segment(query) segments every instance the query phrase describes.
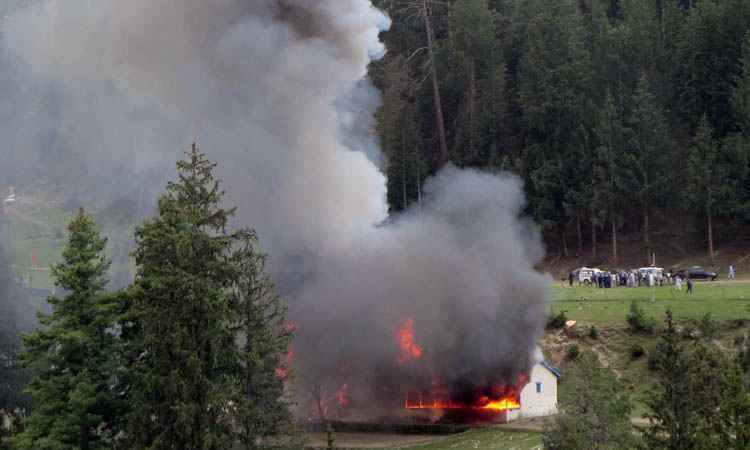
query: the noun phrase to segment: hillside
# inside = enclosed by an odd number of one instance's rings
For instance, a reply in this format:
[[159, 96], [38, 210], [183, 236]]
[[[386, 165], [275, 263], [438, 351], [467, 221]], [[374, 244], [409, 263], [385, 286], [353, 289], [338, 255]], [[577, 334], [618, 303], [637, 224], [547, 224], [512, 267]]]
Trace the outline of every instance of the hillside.
[[[542, 342], [543, 350], [553, 362], [564, 370], [569, 362], [569, 351], [574, 345], [579, 351], [590, 350], [596, 353], [602, 363], [615, 371], [632, 395], [636, 405], [634, 416], [641, 416], [645, 411], [643, 397], [649, 387], [651, 372], [648, 366], [649, 356], [658, 341], [658, 334], [668, 308], [673, 312], [680, 331], [686, 341], [701, 338], [710, 333], [710, 338], [720, 348], [732, 353], [737, 351], [737, 347], [750, 332], [750, 283], [742, 281], [730, 282], [696, 282], [694, 295], [690, 296], [684, 291], [676, 291], [670, 286], [655, 288], [623, 288], [603, 289], [584, 287], [553, 287], [551, 309], [554, 314], [563, 311], [568, 319], [577, 322], [573, 328], [548, 330]], [[649, 318], [655, 320], [656, 330], [653, 334], [634, 334], [627, 328], [626, 317], [632, 302], [636, 302]], [[597, 336], [592, 338], [591, 327], [597, 328]], [[564, 380], [560, 388], [565, 387]]]

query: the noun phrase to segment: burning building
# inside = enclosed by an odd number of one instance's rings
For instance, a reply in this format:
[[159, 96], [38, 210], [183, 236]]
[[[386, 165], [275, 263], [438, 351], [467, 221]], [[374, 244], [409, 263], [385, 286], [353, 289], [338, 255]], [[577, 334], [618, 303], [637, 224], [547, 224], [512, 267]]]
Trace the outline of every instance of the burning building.
[[[357, 413], [369, 421], [420, 412], [403, 406], [417, 395], [444, 395], [446, 401], [472, 410], [510, 397], [523, 408], [522, 395], [535, 363], [533, 354], [544, 327], [549, 277], [533, 269], [544, 256], [539, 229], [527, 216], [522, 179], [512, 174], [492, 173], [446, 165], [425, 181], [419, 201], [406, 211], [391, 213], [387, 200], [386, 161], [379, 149], [375, 116], [382, 96], [367, 78], [369, 64], [387, 51], [378, 36], [389, 27], [389, 19], [368, 0], [160, 0], [102, 0], [73, 5], [63, 0], [21, 2], [3, 22], [0, 57], [9, 71], [6, 93], [9, 120], [1, 124], [8, 149], [19, 149], [16, 163], [2, 165], [11, 168], [30, 166], [58, 177], [87, 204], [100, 205], [126, 194], [138, 200], [157, 195], [134, 180], [154, 180], [170, 172], [185, 147], [196, 138], [218, 166], [230, 204], [238, 206], [237, 225], [253, 226], [268, 257], [270, 274], [289, 307], [290, 320], [297, 324], [292, 354], [295, 401], [301, 417], [318, 416], [356, 418]], [[64, 156], [66, 163], [37, 163]]]
[[[339, 420], [347, 422], [426, 423], [479, 423], [484, 422], [503, 423], [519, 419], [551, 415], [557, 413], [557, 383], [561, 373], [544, 361], [535, 359], [525, 366], [520, 361], [510, 366], [502, 363], [491, 368], [463, 365], [443, 364], [451, 359], [439, 349], [419, 339], [423, 332], [414, 319], [404, 319], [392, 337], [393, 347], [397, 349], [389, 361], [381, 361], [369, 376], [358, 375], [357, 360], [343, 362], [315, 385], [305, 413], [309, 421]], [[473, 355], [462, 355], [470, 362]]]
[[474, 404], [467, 404], [451, 400], [449, 393], [445, 390], [436, 392], [422, 393], [412, 393], [407, 395], [404, 405], [405, 409], [417, 412], [429, 412], [433, 418], [441, 420], [445, 419], [450, 420], [474, 420], [498, 422], [504, 423], [523, 418], [530, 418], [547, 416], [557, 414], [557, 384], [561, 373], [543, 360], [533, 366], [528, 377], [524, 377], [518, 386], [496, 388], [496, 397], [480, 396]]

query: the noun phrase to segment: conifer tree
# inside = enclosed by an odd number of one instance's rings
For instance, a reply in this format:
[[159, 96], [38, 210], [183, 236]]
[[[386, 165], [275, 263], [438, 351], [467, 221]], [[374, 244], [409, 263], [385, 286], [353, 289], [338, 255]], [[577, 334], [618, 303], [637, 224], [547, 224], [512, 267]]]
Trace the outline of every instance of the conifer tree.
[[709, 342], [701, 341], [683, 343], [673, 322], [672, 315], [668, 311], [666, 322], [667, 326], [655, 354], [657, 381], [646, 401], [650, 411], [651, 426], [644, 433], [646, 448], [679, 450], [688, 449], [703, 450], [718, 449], [746, 449], [750, 440], [748, 429], [750, 414], [747, 389], [742, 377], [742, 372], [739, 364]]
[[112, 448], [111, 440], [117, 431], [115, 414], [119, 412], [118, 401], [113, 388], [115, 335], [113, 331], [114, 319], [112, 298], [105, 294], [106, 276], [110, 263], [104, 253], [106, 239], [101, 237], [91, 216], [81, 210], [69, 225], [69, 240], [63, 254], [63, 261], [53, 267], [52, 272], [56, 285], [67, 294], [63, 297], [49, 297], [52, 315], [40, 315], [41, 329], [24, 337], [21, 358], [25, 365], [33, 371], [34, 377], [27, 389], [34, 401], [34, 408], [25, 423], [23, 432], [11, 439], [12, 445], [19, 450], [98, 449]]
[[158, 215], [137, 228], [135, 256], [137, 275], [131, 294], [130, 355], [137, 355], [129, 371], [132, 408], [128, 429], [131, 447], [138, 449], [209, 450], [231, 448], [239, 438], [250, 449], [256, 444], [256, 438], [277, 432], [288, 419], [288, 408], [282, 397], [284, 386], [276, 373], [288, 342], [288, 334], [282, 326], [285, 312], [263, 272], [263, 256], [257, 252], [254, 234], [248, 230], [229, 233], [226, 226], [235, 210], [221, 207], [223, 192], [213, 173], [215, 166], [193, 145], [185, 160], [177, 162], [178, 181], [169, 183], [158, 204]]
[[646, 252], [650, 255], [651, 242], [650, 235], [650, 221], [651, 209], [659, 203], [669, 180], [662, 168], [669, 162], [670, 148], [670, 143], [665, 119], [655, 97], [650, 91], [648, 80], [643, 75], [638, 84], [633, 99], [634, 104], [627, 125], [626, 151], [624, 155], [629, 173], [626, 180], [628, 190], [633, 193], [639, 204], [642, 220], [642, 228], [643, 242]]
[[289, 406], [284, 394], [284, 382], [290, 376], [289, 369], [281, 359], [286, 353], [291, 337], [291, 328], [286, 322], [286, 310], [272, 283], [264, 271], [266, 258], [257, 248], [257, 239], [253, 230], [240, 230], [236, 235], [237, 245], [231, 258], [237, 271], [232, 289], [237, 313], [236, 324], [240, 339], [238, 373], [238, 395], [235, 408], [236, 425], [239, 439], [247, 449], [255, 448], [259, 438], [273, 435], [289, 436], [291, 421]]
[[657, 346], [654, 357], [658, 376], [657, 381], [646, 403], [650, 410], [649, 417], [651, 425], [643, 435], [648, 448], [683, 449], [695, 448], [694, 443], [694, 429], [701, 418], [691, 401], [690, 387], [687, 381], [688, 377], [688, 362], [685, 348], [675, 327], [671, 311], [666, 311], [666, 327]]
[[570, 388], [562, 393], [560, 401], [561, 412], [544, 432], [544, 445], [546, 450], [589, 449], [593, 450], [616, 449], [629, 449], [636, 448], [636, 441], [630, 420], [631, 404], [627, 392], [610, 369], [602, 367], [594, 353], [588, 352], [580, 355], [565, 378]]
[[706, 219], [707, 240], [709, 257], [713, 260], [715, 254], [714, 247], [713, 219], [728, 188], [726, 181], [727, 169], [723, 160], [719, 143], [713, 136], [713, 131], [705, 115], [699, 127], [692, 146], [690, 148], [688, 159], [688, 198], [698, 211], [703, 211]]

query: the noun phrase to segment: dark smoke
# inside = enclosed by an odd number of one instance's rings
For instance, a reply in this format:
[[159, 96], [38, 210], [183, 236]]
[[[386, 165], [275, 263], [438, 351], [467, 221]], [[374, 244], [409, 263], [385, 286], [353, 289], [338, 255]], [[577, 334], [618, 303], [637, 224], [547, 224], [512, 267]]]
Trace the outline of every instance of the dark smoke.
[[[4, 141], [0, 184], [42, 177], [51, 180], [62, 192], [103, 209], [122, 198], [132, 198], [138, 212], [143, 199], [150, 204], [180, 153], [196, 137], [211, 159], [217, 160], [232, 203], [240, 205], [239, 223], [255, 226], [271, 258], [274, 277], [289, 303], [299, 336], [294, 345], [298, 398], [317, 397], [327, 403], [344, 384], [355, 405], [373, 405], [373, 398], [399, 402], [400, 390], [429, 386], [436, 379], [453, 386], [489, 386], [514, 380], [529, 364], [543, 323], [546, 278], [532, 269], [543, 253], [534, 225], [519, 218], [524, 201], [520, 180], [508, 175], [497, 176], [448, 167], [428, 182], [422, 207], [388, 219], [381, 155], [371, 129], [379, 95], [365, 78], [369, 62], [385, 52], [377, 34], [389, 26], [388, 19], [366, 0], [83, 0], [73, 3], [60, 0], [29, 0], [6, 13], [2, 31], [3, 56], [0, 77], [9, 120], [0, 126]], [[400, 365], [396, 331], [405, 319], [413, 318], [416, 342], [425, 350], [421, 359]]]

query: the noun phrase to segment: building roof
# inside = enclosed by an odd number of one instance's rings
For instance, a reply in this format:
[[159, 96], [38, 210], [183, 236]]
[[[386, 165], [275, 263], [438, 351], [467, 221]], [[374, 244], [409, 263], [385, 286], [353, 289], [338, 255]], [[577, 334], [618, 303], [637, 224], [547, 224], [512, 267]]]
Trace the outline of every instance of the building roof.
[[548, 363], [545, 361], [541, 361], [540, 364], [541, 365], [552, 373], [556, 378], [560, 379], [561, 377], [561, 373], [556, 369]]

